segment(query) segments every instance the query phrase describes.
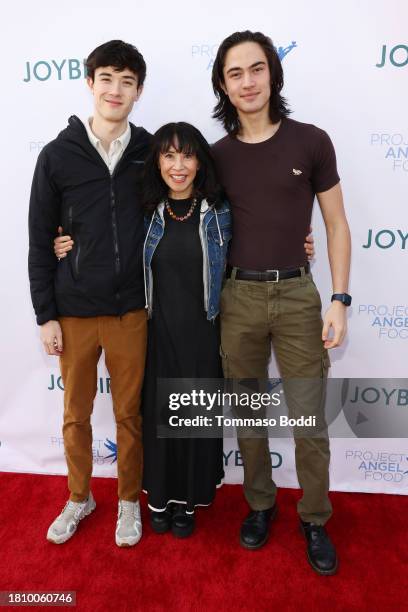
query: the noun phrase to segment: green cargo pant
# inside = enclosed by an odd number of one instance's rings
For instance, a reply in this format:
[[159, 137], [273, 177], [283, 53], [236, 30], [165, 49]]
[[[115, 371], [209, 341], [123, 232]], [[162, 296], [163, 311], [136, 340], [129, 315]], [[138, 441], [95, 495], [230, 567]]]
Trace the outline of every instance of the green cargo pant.
[[[320, 379], [325, 383], [330, 362], [321, 338], [322, 325], [320, 296], [311, 276], [302, 270], [302, 276], [274, 282], [235, 280], [235, 267], [226, 281], [221, 296], [221, 353], [225, 378], [238, 379], [267, 379], [272, 344], [282, 379], [288, 379], [289, 386], [296, 379]], [[298, 512], [302, 520], [324, 525], [333, 511], [328, 497], [330, 452], [327, 431], [317, 437], [295, 437], [295, 457], [298, 480], [304, 494], [298, 504]], [[276, 486], [272, 478], [272, 469], [267, 437], [247, 438], [238, 431], [238, 441], [244, 467], [244, 494], [252, 510], [264, 510], [275, 504]], [[304, 405], [304, 416], [315, 415], [320, 423], [325, 422], [324, 411], [324, 401], [317, 400], [312, 406], [301, 397], [296, 397], [296, 385], [287, 394], [284, 383], [285, 394], [290, 416], [299, 416]]]

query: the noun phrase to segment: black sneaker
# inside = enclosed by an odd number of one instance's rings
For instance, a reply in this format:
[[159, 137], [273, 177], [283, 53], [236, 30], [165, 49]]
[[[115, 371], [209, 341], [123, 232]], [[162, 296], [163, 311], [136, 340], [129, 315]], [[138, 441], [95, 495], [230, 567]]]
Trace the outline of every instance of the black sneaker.
[[260, 548], [268, 541], [270, 525], [277, 513], [277, 507], [276, 502], [271, 508], [260, 511], [251, 511], [242, 524], [240, 534], [240, 542], [242, 546], [248, 549], [253, 550]]
[[186, 514], [186, 504], [176, 504], [174, 507], [172, 516], [171, 527], [172, 534], [176, 537], [180, 538], [184, 538], [188, 537], [193, 533], [195, 525], [194, 514]]
[[324, 526], [308, 522], [301, 521], [300, 526], [307, 542], [307, 557], [310, 564], [315, 571], [321, 575], [332, 575], [337, 572], [338, 562], [335, 548], [329, 538]]
[[169, 531], [171, 527], [172, 515], [172, 510], [171, 505], [168, 505], [164, 511], [150, 511], [150, 523], [152, 528], [155, 533], [159, 534], [163, 534]]

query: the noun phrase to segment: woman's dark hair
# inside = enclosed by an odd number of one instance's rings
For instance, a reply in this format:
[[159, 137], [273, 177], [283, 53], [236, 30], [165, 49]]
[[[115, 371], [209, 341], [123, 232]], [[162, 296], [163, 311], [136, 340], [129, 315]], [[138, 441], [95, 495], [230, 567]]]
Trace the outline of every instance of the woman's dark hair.
[[95, 70], [100, 67], [108, 66], [112, 66], [119, 71], [128, 69], [137, 75], [138, 81], [138, 88], [142, 86], [146, 76], [146, 64], [142, 55], [133, 45], [124, 42], [120, 40], [111, 40], [99, 46], [90, 53], [85, 63], [87, 71], [87, 76], [94, 80]]
[[214, 63], [212, 71], [212, 81], [213, 89], [218, 101], [214, 108], [213, 117], [221, 121], [226, 131], [231, 135], [236, 135], [239, 131], [241, 127], [237, 110], [230, 101], [221, 86], [225, 84], [223, 72], [227, 52], [234, 46], [247, 42], [254, 42], [260, 45], [266, 56], [269, 68], [271, 81], [271, 91], [269, 111], [270, 118], [273, 122], [277, 122], [282, 118], [288, 116], [291, 112], [288, 107], [285, 99], [280, 94], [284, 84], [283, 71], [279, 56], [270, 38], [259, 32], [252, 32], [247, 30], [242, 32], [235, 32], [224, 40], [219, 47]]
[[199, 163], [199, 167], [194, 181], [193, 196], [200, 200], [205, 198], [210, 205], [218, 206], [222, 201], [222, 189], [218, 181], [210, 147], [208, 143], [199, 130], [189, 123], [181, 122], [172, 122], [164, 125], [154, 134], [151, 149], [145, 163], [143, 186], [143, 200], [146, 211], [152, 213], [160, 202], [168, 197], [169, 188], [162, 178], [159, 166], [159, 157], [161, 153], [167, 153], [172, 146], [176, 151], [189, 155], [195, 155]]

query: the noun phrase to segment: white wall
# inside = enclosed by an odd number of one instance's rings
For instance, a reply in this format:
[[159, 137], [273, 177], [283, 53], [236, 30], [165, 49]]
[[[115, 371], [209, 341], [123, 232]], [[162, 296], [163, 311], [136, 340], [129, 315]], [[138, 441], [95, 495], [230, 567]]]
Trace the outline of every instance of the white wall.
[[[221, 40], [234, 31], [248, 28], [269, 34], [278, 48], [295, 45], [283, 60], [286, 94], [298, 120], [314, 123], [328, 131], [335, 144], [353, 242], [351, 293], [353, 297], [347, 343], [332, 353], [332, 376], [389, 379], [372, 385], [403, 386], [391, 379], [406, 377], [408, 349], [408, 302], [407, 277], [408, 229], [406, 203], [408, 176], [408, 132], [406, 113], [408, 95], [408, 6], [404, 1], [348, 0], [331, 2], [294, 0], [289, 4], [265, 0], [217, 2], [213, 0], [171, 3], [122, 0], [57, 4], [48, 0], [38, 3], [16, 1], [3, 9], [1, 46], [3, 70], [3, 89], [0, 97], [2, 124], [1, 222], [0, 227], [2, 381], [0, 388], [0, 470], [65, 474], [61, 436], [62, 390], [47, 388], [59, 377], [57, 360], [43, 355], [30, 301], [27, 274], [27, 211], [31, 177], [40, 148], [66, 126], [70, 114], [88, 115], [93, 103], [76, 66], [94, 47], [111, 38], [121, 38], [141, 48], [149, 68], [143, 97], [134, 110], [131, 121], [153, 131], [169, 120], [187, 120], [197, 125], [211, 142], [222, 136], [222, 130], [210, 117], [214, 101], [210, 80], [212, 59]], [[405, 439], [334, 439], [332, 445], [332, 489], [406, 493], [408, 464]], [[98, 394], [94, 417], [95, 474], [106, 477], [115, 474], [106, 440], [115, 440], [109, 393]], [[331, 292], [324, 229], [317, 209], [313, 221], [318, 253], [313, 271], [326, 308]], [[278, 485], [297, 486], [291, 440], [274, 440], [271, 446]], [[227, 480], [237, 482], [242, 476], [235, 441], [226, 441]], [[400, 317], [388, 323], [383, 318], [398, 305]], [[379, 403], [392, 420], [395, 405]], [[378, 67], [384, 44], [387, 58], [384, 67]], [[377, 240], [364, 249], [370, 229]], [[108, 375], [101, 362], [100, 375], [103, 381]], [[32, 79], [25, 81], [28, 61]]]

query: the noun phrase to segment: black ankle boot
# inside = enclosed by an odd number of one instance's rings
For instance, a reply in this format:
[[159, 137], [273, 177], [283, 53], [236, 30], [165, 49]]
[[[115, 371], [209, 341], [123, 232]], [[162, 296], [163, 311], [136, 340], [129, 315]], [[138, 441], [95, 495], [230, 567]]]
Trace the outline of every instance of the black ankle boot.
[[172, 511], [169, 506], [163, 511], [158, 512], [156, 511], [150, 511], [150, 523], [152, 528], [155, 533], [159, 534], [163, 534], [170, 530], [171, 526], [172, 516]]

